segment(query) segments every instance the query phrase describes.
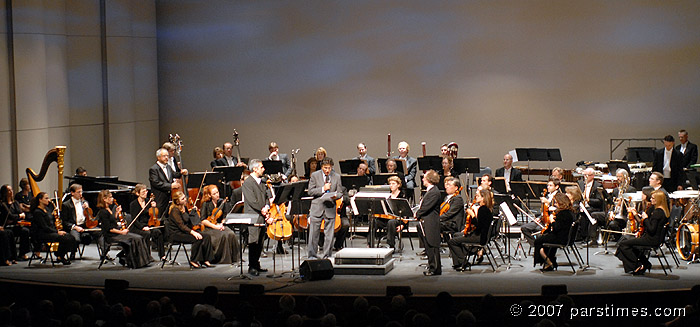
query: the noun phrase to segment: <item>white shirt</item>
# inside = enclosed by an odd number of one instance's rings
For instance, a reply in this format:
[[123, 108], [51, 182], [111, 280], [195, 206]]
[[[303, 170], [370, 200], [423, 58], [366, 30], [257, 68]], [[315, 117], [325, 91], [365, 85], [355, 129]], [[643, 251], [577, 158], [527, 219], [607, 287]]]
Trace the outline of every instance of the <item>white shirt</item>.
[[84, 225], [85, 221], [84, 211], [82, 203], [82, 201], [73, 197], [71, 197], [73, 203], [75, 208], [76, 216], [76, 225]]
[[687, 142], [685, 143], [681, 143], [680, 146], [680, 151], [682, 154], [686, 154], [685, 153], [687, 146]]
[[592, 181], [588, 183], [587, 182], [585, 187], [585, 191], [584, 198], [585, 196], [585, 201], [588, 202], [590, 198], [590, 194], [592, 190], [593, 181]]
[[160, 166], [160, 167], [164, 173], [166, 177], [168, 180], [169, 181], [171, 180], [172, 176], [170, 176], [169, 172], [168, 165], [163, 164], [159, 162], [156, 163]]
[[664, 152], [663, 173], [663, 177], [666, 178], [670, 178], [671, 176], [671, 169], [670, 164], [673, 148], [670, 150], [666, 150], [664, 147]]
[[225, 158], [228, 165], [228, 166], [232, 166], [234, 165], [233, 158], [231, 157], [226, 156], [223, 158]]
[[504, 177], [506, 185], [507, 192], [508, 191], [512, 190], [511, 189], [509, 184], [510, 180], [511, 173], [512, 167], [507, 169], [504, 168]]
[[170, 165], [173, 171], [177, 171], [175, 164], [174, 158], [172, 157], [170, 157], [168, 163], [168, 165]]

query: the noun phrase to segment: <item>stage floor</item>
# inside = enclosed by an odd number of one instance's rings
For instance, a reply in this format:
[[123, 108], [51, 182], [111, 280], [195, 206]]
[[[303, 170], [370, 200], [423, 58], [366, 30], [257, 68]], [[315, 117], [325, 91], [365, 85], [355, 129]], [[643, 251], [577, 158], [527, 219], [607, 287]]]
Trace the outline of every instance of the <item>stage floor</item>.
[[[243, 271], [248, 278], [239, 278], [240, 272], [238, 265], [220, 264], [212, 268], [190, 270], [184, 255], [180, 254], [178, 258], [179, 265], [171, 266], [167, 264], [161, 271], [159, 262], [140, 269], [129, 269], [118, 265], [106, 264], [98, 271], [98, 253], [95, 245], [87, 246], [82, 260], [76, 260], [69, 266], [42, 264], [34, 260], [30, 268], [25, 261], [9, 267], [0, 267], [0, 280], [95, 288], [103, 287], [106, 279], [119, 279], [128, 281], [131, 289], [199, 292], [206, 286], [215, 285], [223, 292], [238, 292], [241, 283], [262, 284], [266, 294], [384, 296], [387, 286], [410, 286], [414, 296], [433, 296], [442, 291], [447, 291], [456, 296], [481, 296], [485, 294], [508, 296], [526, 296], [539, 295], [543, 285], [565, 284], [570, 295], [581, 294], [670, 291], [689, 289], [700, 282], [700, 265], [683, 262], [678, 269], [667, 252], [667, 257], [674, 270], [665, 276], [656, 258], [652, 256], [653, 269], [644, 276], [634, 276], [624, 273], [621, 263], [613, 254], [616, 248], [611, 247], [608, 254], [598, 253], [603, 247], [591, 247], [589, 255], [590, 269], [582, 270], [572, 257], [577, 273], [573, 273], [562, 252], [558, 251], [559, 271], [541, 273], [538, 267], [533, 267], [532, 257], [511, 260], [511, 265], [505, 264], [498, 258], [500, 266], [494, 273], [486, 260], [465, 273], [454, 271], [446, 248], [442, 255], [443, 275], [428, 277], [423, 276], [424, 267], [419, 265], [427, 262], [416, 255], [420, 248], [411, 249], [408, 239], [404, 239], [404, 254], [393, 253], [396, 263], [394, 269], [384, 276], [356, 276], [336, 275], [330, 280], [304, 281], [288, 272], [292, 267], [292, 254], [277, 255], [276, 273], [282, 273], [282, 277], [270, 278], [264, 273], [257, 277], [248, 276], [246, 262]], [[366, 238], [348, 239], [348, 247], [366, 247]], [[269, 252], [267, 258], [261, 258], [262, 267], [273, 271], [273, 254]], [[294, 268], [298, 268], [296, 250], [295, 246]], [[581, 248], [581, 254], [586, 260], [586, 248]], [[511, 252], [517, 243], [511, 242]], [[111, 256], [115, 256], [117, 252], [112, 250]]]

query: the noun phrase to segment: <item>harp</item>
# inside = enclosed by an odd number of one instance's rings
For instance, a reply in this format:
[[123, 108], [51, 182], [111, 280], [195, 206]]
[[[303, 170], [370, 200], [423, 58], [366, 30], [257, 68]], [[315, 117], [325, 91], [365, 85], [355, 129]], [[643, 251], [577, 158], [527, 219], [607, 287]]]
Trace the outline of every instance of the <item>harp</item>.
[[58, 170], [58, 195], [59, 202], [63, 195], [63, 181], [64, 159], [66, 148], [66, 146], [56, 146], [56, 147], [48, 151], [44, 158], [38, 175], [30, 168], [26, 168], [26, 172], [28, 180], [29, 181], [33, 196], [36, 197], [41, 190], [39, 188], [37, 182], [42, 181], [45, 177], [49, 167], [52, 162], [56, 162]]

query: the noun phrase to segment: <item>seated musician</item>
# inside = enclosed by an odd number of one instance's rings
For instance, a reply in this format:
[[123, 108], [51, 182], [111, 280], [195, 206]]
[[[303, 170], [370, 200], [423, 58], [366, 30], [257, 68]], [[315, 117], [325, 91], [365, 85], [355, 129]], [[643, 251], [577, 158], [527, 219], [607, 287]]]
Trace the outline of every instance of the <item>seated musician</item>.
[[366, 162], [368, 167], [369, 168], [368, 175], [374, 175], [375, 173], [376, 159], [372, 157], [367, 154], [367, 148], [365, 143], [359, 143], [357, 146], [358, 154], [359, 155], [353, 159], [357, 159], [362, 160]]
[[277, 143], [273, 141], [268, 145], [268, 149], [270, 154], [268, 157], [269, 160], [274, 160], [281, 161], [282, 165], [282, 173], [284, 176], [288, 176], [292, 173], [291, 162], [289, 158], [288, 154], [280, 153], [279, 151], [279, 147]]
[[625, 273], [630, 273], [636, 275], [644, 274], [646, 270], [651, 268], [651, 264], [641, 249], [635, 248], [635, 246], [655, 246], [661, 243], [664, 237], [663, 230], [670, 214], [667, 203], [666, 195], [660, 191], [655, 191], [651, 193], [650, 199], [651, 205], [648, 210], [640, 215], [633, 209], [634, 220], [641, 220], [640, 225], [643, 229], [639, 237], [620, 241], [615, 255], [622, 261]]
[[29, 183], [28, 178], [22, 178], [19, 183], [20, 191], [15, 194], [15, 199], [19, 204], [20, 207], [25, 214], [25, 220], [31, 221], [32, 213], [29, 208], [30, 208], [31, 200], [33, 197]]
[[543, 232], [542, 235], [535, 240], [535, 245], [534, 264], [540, 263], [543, 267], [540, 271], [552, 271], [557, 267], [556, 254], [556, 247], [549, 247], [545, 249], [542, 245], [546, 243], [563, 244], [567, 243], [570, 230], [574, 220], [574, 215], [571, 202], [568, 196], [558, 191], [554, 197], [554, 206], [557, 208], [550, 218], [552, 221]]
[[[554, 198], [556, 194], [560, 193], [560, 180], [550, 176], [547, 186], [547, 191], [548, 193], [546, 197], [540, 197], [540, 200], [543, 205], [542, 208], [549, 207], [554, 207]], [[527, 223], [521, 226], [521, 231], [526, 241], [533, 247], [535, 242], [535, 238], [533, 234], [542, 231], [544, 223], [540, 220], [541, 216], [537, 221], [538, 222], [532, 221]], [[540, 214], [545, 215], [545, 211]]]
[[[399, 154], [398, 156], [394, 156], [393, 159], [404, 159], [406, 162], [407, 172], [405, 172], [405, 188], [411, 190], [416, 187], [415, 179], [417, 172], [417, 159], [408, 155], [410, 148], [409, 144], [404, 141], [400, 141], [397, 148]], [[407, 197], [412, 197], [412, 191], [411, 193], [407, 193]]]
[[519, 169], [512, 167], [513, 161], [513, 157], [509, 154], [505, 154], [503, 161], [503, 167], [496, 170], [495, 177], [504, 177], [506, 184], [506, 189], [509, 193], [511, 191], [510, 182], [515, 181], [522, 181], [522, 173]]
[[566, 194], [569, 198], [572, 203], [572, 209], [575, 214], [577, 213], [581, 213], [580, 205], [581, 205], [582, 198], [582, 194], [580, 190], [577, 186], [568, 186], [564, 189]]
[[0, 266], [10, 266], [17, 263], [17, 250], [13, 232], [5, 226], [0, 225]]
[[404, 180], [405, 182], [404, 173], [397, 171], [397, 164], [395, 160], [390, 158], [386, 160], [385, 165], [388, 174], [397, 174], [398, 176], [402, 181], [401, 186], [403, 191], [406, 188], [403, 182]]
[[213, 159], [210, 163], [211, 168], [213, 168], [217, 166], [217, 161], [218, 161], [224, 157], [224, 152], [222, 148], [217, 146], [213, 149], [213, 155], [214, 161]]
[[449, 144], [445, 143], [443, 144], [442, 144], [440, 149], [441, 153], [440, 152], [440, 157], [448, 157], [449, 155], [449, 150], [448, 145]]
[[628, 212], [627, 208], [628, 204], [621, 196], [625, 193], [635, 193], [637, 189], [630, 185], [629, 186], [630, 180], [627, 170], [621, 168], [616, 170], [616, 175], [618, 182], [618, 187], [614, 188], [611, 194], [611, 202], [613, 206], [613, 209], [609, 211], [606, 229], [617, 231], [621, 231], [626, 227], [627, 223]]
[[134, 269], [148, 265], [152, 260], [151, 254], [146, 242], [141, 235], [129, 232], [127, 224], [122, 214], [122, 209], [120, 205], [116, 205], [113, 196], [109, 190], [102, 190], [98, 193], [97, 200], [97, 206], [99, 210], [96, 216], [99, 219], [103, 237], [107, 243], [118, 243], [123, 247], [117, 256], [121, 265]]
[[564, 181], [564, 174], [563, 176], [564, 171], [562, 168], [558, 167], [554, 167], [551, 172], [551, 176], [555, 178], [557, 178], [561, 181]]
[[365, 185], [372, 185], [372, 181], [367, 163], [362, 162], [358, 165], [357, 172], [357, 176], [363, 176], [366, 178], [365, 181]]
[[[466, 224], [463, 230], [454, 234], [453, 238], [447, 241], [453, 262], [453, 268], [458, 271], [462, 271], [470, 265], [466, 260], [467, 253], [463, 245], [470, 243], [482, 245], [486, 245], [489, 236], [488, 232], [493, 219], [493, 197], [490, 191], [482, 189], [478, 191], [475, 196], [475, 200], [477, 207], [476, 221], [472, 220]], [[476, 264], [483, 262], [483, 249], [480, 249], [477, 253]], [[475, 229], [471, 230], [475, 225]]]
[[458, 176], [454, 170], [454, 167], [453, 158], [449, 156], [442, 158], [442, 167], [441, 176], [448, 177], [458, 177]]
[[[93, 239], [97, 245], [102, 246], [100, 241], [101, 233], [98, 231], [85, 232], [88, 223], [93, 223], [97, 225], [98, 222], [96, 217], [91, 217], [94, 222], [89, 222], [86, 213], [90, 207], [88, 203], [83, 197], [83, 186], [74, 182], [69, 188], [71, 196], [66, 199], [62, 204], [61, 214], [61, 218], [64, 230], [70, 234], [76, 240], [76, 245], [82, 244], [89, 245]], [[71, 260], [75, 259], [73, 256], [75, 252], [72, 253]]]
[[200, 233], [192, 229], [195, 225], [194, 220], [198, 226], [198, 217], [193, 217], [186, 207], [186, 197], [182, 191], [174, 191], [172, 197], [172, 203], [169, 210], [169, 215], [166, 219], [166, 232], [169, 238], [173, 241], [192, 244], [189, 263], [193, 268], [208, 267], [212, 266], [210, 262], [214, 259], [214, 255], [212, 247], [211, 238], [209, 235]]
[[237, 166], [248, 167], [244, 162], [238, 162], [238, 158], [233, 156], [233, 144], [229, 142], [223, 143], [223, 157], [215, 160], [216, 162], [216, 166]]
[[579, 187], [582, 191], [583, 199], [583, 203], [593, 219], [597, 222], [595, 225], [591, 224], [590, 220], [586, 219], [582, 220], [581, 227], [581, 234], [585, 237], [589, 244], [593, 244], [596, 241], [599, 227], [604, 226], [606, 218], [605, 217], [605, 199], [603, 193], [604, 192], [602, 184], [595, 180], [595, 173], [592, 168], [588, 168], [583, 171], [584, 178], [585, 179], [579, 182]]
[[[398, 231], [404, 227], [403, 221], [400, 219], [375, 218], [375, 223], [377, 228], [385, 228], [387, 232], [387, 246], [391, 248], [395, 248], [395, 239]], [[400, 178], [396, 176], [390, 176], [387, 181], [390, 187], [391, 194], [390, 199], [405, 198], [405, 196], [401, 188], [402, 183]]]
[[477, 190], [484, 189], [491, 191], [491, 187], [493, 180], [492, 176], [489, 174], [485, 174], [481, 177], [480, 182], [480, 183], [477, 189]]
[[304, 177], [307, 179], [309, 179], [312, 173], [318, 170], [318, 164], [319, 164], [315, 157], [310, 157], [306, 162], [306, 173]]
[[164, 213], [157, 211], [156, 200], [151, 200], [149, 205], [148, 192], [147, 185], [141, 184], [137, 184], [134, 189], [133, 193], [138, 197], [130, 203], [130, 213], [133, 222], [130, 228], [130, 232], [140, 235], [145, 240], [149, 250], [153, 247], [151, 245], [155, 243], [158, 252], [158, 256], [161, 261], [165, 260], [164, 241], [164, 237], [163, 228], [153, 228], [149, 225], [150, 215], [149, 209], [153, 208], [158, 212], [153, 212], [156, 216], [157, 223], [163, 226], [160, 220]]
[[444, 184], [447, 195], [440, 206], [440, 233], [448, 233], [451, 235], [463, 229], [465, 218], [464, 201], [459, 192], [461, 185], [459, 179], [452, 177], [447, 177], [444, 182]]
[[239, 242], [233, 230], [223, 225], [223, 221], [228, 213], [231, 209], [231, 205], [228, 199], [221, 199], [216, 185], [208, 185], [203, 188], [201, 215], [201, 222], [204, 227], [201, 233], [210, 236], [214, 255], [212, 263], [230, 264], [239, 261]]
[[29, 227], [23, 224], [29, 223], [28, 216], [22, 209], [20, 203], [15, 200], [12, 186], [5, 184], [0, 189], [0, 219], [4, 218], [0, 223], [2, 223], [5, 229], [11, 231], [12, 237], [7, 234], [11, 244], [7, 247], [16, 247], [14, 236], [19, 236], [19, 252], [13, 250], [10, 252], [18, 254], [12, 257], [16, 257], [23, 261], [28, 259], [27, 253], [30, 251], [30, 231]]
[[75, 239], [63, 230], [57, 230], [56, 221], [60, 221], [60, 217], [54, 217], [49, 211], [53, 210], [50, 205], [51, 201], [47, 192], [40, 192], [32, 201], [30, 209], [33, 215], [31, 228], [32, 234], [32, 238], [41, 243], [54, 242], [60, 243], [55, 253], [57, 261], [65, 265], [71, 265], [70, 260], [65, 256], [70, 252], [74, 251], [76, 247]]

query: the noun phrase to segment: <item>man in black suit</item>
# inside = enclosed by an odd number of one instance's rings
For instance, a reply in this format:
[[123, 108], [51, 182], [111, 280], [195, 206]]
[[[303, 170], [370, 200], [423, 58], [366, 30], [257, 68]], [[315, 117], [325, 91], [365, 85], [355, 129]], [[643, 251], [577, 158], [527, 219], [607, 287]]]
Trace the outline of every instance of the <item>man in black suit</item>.
[[189, 174], [188, 173], [187, 169], [183, 169], [179, 172], [174, 171], [168, 163], [169, 161], [169, 154], [167, 149], [161, 148], [156, 151], [157, 162], [153, 166], [149, 168], [149, 180], [152, 192], [155, 196], [156, 203], [158, 208], [161, 213], [167, 213], [168, 205], [171, 195], [172, 188], [180, 188], [183, 186], [173, 179]]
[[[252, 223], [258, 224], [271, 223], [270, 218], [267, 217], [270, 206], [269, 199], [265, 186], [262, 182], [262, 177], [264, 173], [264, 168], [261, 161], [253, 158], [250, 162], [251, 175], [245, 181], [241, 187], [243, 190], [244, 212], [258, 215], [257, 219]], [[265, 234], [265, 228], [257, 226], [249, 226], [248, 231], [249, 267], [248, 271], [251, 275], [258, 276], [260, 272], [266, 272], [267, 269], [261, 268], [259, 260], [263, 247], [263, 237]]]
[[223, 144], [224, 157], [216, 160], [216, 166], [241, 166], [248, 167], [244, 162], [238, 162], [237, 158], [232, 156], [233, 144], [229, 142]]
[[680, 144], [676, 148], [682, 155], [683, 153], [682, 167], [687, 168], [696, 163], [698, 158], [698, 149], [697, 145], [692, 143], [688, 141], [688, 132], [685, 130], [679, 130], [678, 135]]
[[586, 236], [588, 241], [592, 242], [596, 240], [598, 228], [604, 226], [605, 222], [605, 200], [602, 192], [605, 192], [601, 183], [595, 180], [595, 171], [589, 167], [583, 171], [584, 179], [579, 181], [578, 185], [582, 193], [583, 199], [582, 201], [591, 216], [595, 221], [595, 226], [588, 218], [582, 220], [581, 227], [582, 235]]
[[428, 258], [428, 270], [424, 272], [425, 276], [441, 275], [441, 265], [439, 249], [440, 247], [440, 221], [439, 210], [441, 202], [440, 199], [440, 192], [436, 185], [439, 181], [439, 174], [433, 170], [429, 170], [422, 178], [423, 185], [426, 185], [426, 191], [420, 203], [420, 206], [415, 215], [416, 219], [421, 220], [420, 229], [422, 225], [422, 237], [424, 241], [425, 251]]
[[515, 181], [522, 181], [522, 172], [518, 169], [512, 167], [513, 161], [513, 157], [509, 154], [505, 154], [503, 161], [503, 167], [497, 169], [495, 173], [495, 177], [505, 177], [506, 185], [506, 189], [509, 193], [511, 191], [510, 182]]
[[357, 146], [358, 154], [359, 155], [353, 159], [357, 159], [366, 161], [369, 171], [369, 175], [374, 175], [376, 171], [375, 169], [376, 165], [376, 159], [368, 155], [367, 154], [367, 149], [365, 144], [360, 142]]
[[169, 157], [168, 161], [168, 165], [177, 173], [181, 173], [181, 164], [176, 154], [176, 147], [173, 143], [167, 142], [165, 142], [161, 147], [167, 150], [168, 150]]
[[654, 159], [652, 167], [652, 171], [661, 173], [664, 177], [663, 186], [668, 192], [673, 192], [678, 189], [682, 189], [682, 187], [685, 182], [685, 175], [682, 164], [683, 162], [683, 154], [674, 148], [674, 138], [670, 135], [666, 135], [663, 140], [664, 144], [664, 148], [655, 150], [654, 154]]
[[[87, 202], [83, 198], [83, 186], [74, 182], [69, 188], [71, 196], [66, 199], [62, 204], [60, 217], [62, 221], [63, 229], [75, 239], [77, 245], [82, 244], [89, 245], [92, 239], [99, 240], [101, 232], [97, 231], [98, 232], [85, 233], [84, 230], [86, 227], [86, 218], [84, 212], [89, 206]], [[71, 252], [71, 260], [75, 259], [75, 252]], [[99, 241], [98, 246], [102, 243]]]
[[461, 183], [458, 178], [452, 177], [446, 177], [444, 183], [447, 195], [440, 206], [440, 226], [441, 232], [449, 232], [451, 236], [454, 233], [464, 229], [465, 219], [464, 201], [459, 192], [461, 185]]
[[[308, 259], [327, 258], [331, 256], [333, 243], [334, 231], [334, 227], [336, 216], [336, 200], [323, 194], [335, 192], [343, 192], [340, 175], [333, 171], [332, 172], [333, 162], [332, 158], [324, 158], [321, 163], [321, 169], [312, 173], [309, 180], [308, 190], [308, 194], [314, 197], [311, 203], [309, 218]], [[321, 221], [324, 221], [324, 236], [323, 249], [321, 255], [317, 254], [319, 243]]]
[[268, 158], [270, 160], [274, 160], [281, 161], [283, 167], [282, 172], [285, 176], [289, 176], [291, 173], [291, 164], [289, 158], [287, 154], [279, 153], [279, 148], [276, 142], [271, 142], [268, 147], [270, 154]]

